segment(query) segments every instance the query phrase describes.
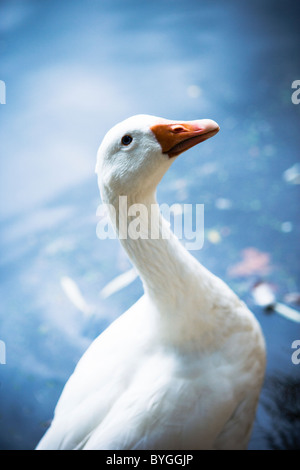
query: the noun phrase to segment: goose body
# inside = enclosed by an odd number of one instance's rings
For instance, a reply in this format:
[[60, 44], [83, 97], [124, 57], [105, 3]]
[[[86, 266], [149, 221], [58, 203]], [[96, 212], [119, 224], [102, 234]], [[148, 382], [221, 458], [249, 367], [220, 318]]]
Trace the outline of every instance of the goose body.
[[[108, 132], [99, 149], [96, 169], [102, 199], [111, 208], [112, 222], [129, 257], [138, 270], [144, 286], [144, 294], [135, 304], [108, 327], [91, 345], [80, 360], [64, 389], [56, 407], [52, 424], [38, 445], [36, 449], [103, 449], [108, 450], [149, 449], [153, 450], [224, 449], [246, 449], [249, 440], [265, 370], [265, 348], [260, 326], [246, 306], [225, 283], [202, 266], [182, 245], [172, 232], [160, 214], [155, 195], [156, 188], [163, 175], [180, 153], [214, 135], [219, 129], [215, 121], [205, 120], [185, 122], [170, 121], [152, 116], [138, 115], [123, 121]], [[140, 208], [141, 203], [144, 209], [140, 219], [140, 237], [125, 236], [122, 224], [122, 211]], [[126, 208], [120, 206], [120, 196], [126, 196]], [[158, 237], [150, 237], [150, 231], [154, 224]], [[130, 216], [126, 226], [126, 234], [130, 235]]]

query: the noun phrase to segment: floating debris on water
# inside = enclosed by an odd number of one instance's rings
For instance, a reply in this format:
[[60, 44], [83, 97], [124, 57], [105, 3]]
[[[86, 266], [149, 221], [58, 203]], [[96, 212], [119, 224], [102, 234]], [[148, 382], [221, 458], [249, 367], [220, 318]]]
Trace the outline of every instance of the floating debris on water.
[[262, 307], [268, 311], [274, 311], [288, 319], [298, 323], [300, 322], [300, 312], [297, 311], [288, 306], [276, 301], [275, 293], [274, 288], [271, 284], [265, 281], [259, 281], [253, 286], [252, 293], [254, 301], [257, 305]]
[[212, 229], [207, 232], [207, 238], [211, 243], [216, 244], [220, 243], [221, 241], [221, 236], [219, 232], [220, 231], [214, 230], [216, 229]]
[[84, 298], [78, 286], [74, 280], [67, 276], [62, 277], [60, 282], [63, 289], [66, 295], [76, 308], [86, 315], [91, 315], [95, 309], [87, 303]]
[[51, 256], [56, 255], [62, 253], [68, 253], [74, 250], [75, 248], [75, 241], [71, 239], [65, 238], [58, 238], [53, 241], [46, 246], [45, 250], [45, 254]]
[[229, 276], [235, 277], [242, 276], [240, 277], [256, 274], [264, 275], [269, 273], [271, 271], [270, 260], [270, 256], [268, 253], [262, 252], [255, 248], [251, 247], [242, 250], [242, 260], [233, 266], [229, 267], [228, 272]]
[[284, 233], [290, 233], [293, 229], [293, 224], [291, 222], [287, 221], [281, 224], [281, 231]]
[[275, 303], [275, 287], [269, 283], [265, 281], [260, 281], [256, 283], [255, 283], [252, 289], [252, 295], [256, 305], [263, 307], [269, 307]]
[[292, 184], [300, 184], [300, 165], [298, 162], [288, 169], [283, 172], [283, 178], [287, 183]]
[[216, 173], [218, 170], [218, 164], [215, 162], [208, 162], [199, 167], [199, 174], [206, 176]]
[[194, 99], [199, 98], [202, 94], [202, 89], [197, 85], [189, 85], [187, 89], [187, 93], [189, 97]]
[[292, 293], [287, 293], [284, 297], [284, 301], [288, 303], [294, 304], [296, 305], [300, 305], [300, 293], [298, 292], [290, 292]]
[[231, 208], [232, 207], [232, 203], [231, 200], [224, 198], [217, 198], [215, 202], [215, 207], [220, 210], [226, 210]]

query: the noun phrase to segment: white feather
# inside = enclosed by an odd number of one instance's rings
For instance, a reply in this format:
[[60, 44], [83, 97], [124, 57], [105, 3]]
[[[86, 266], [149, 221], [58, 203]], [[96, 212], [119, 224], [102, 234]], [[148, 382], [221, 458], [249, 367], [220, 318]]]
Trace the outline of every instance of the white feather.
[[103, 298], [107, 298], [113, 294], [117, 292], [131, 284], [138, 276], [138, 274], [135, 268], [133, 268], [116, 277], [107, 284], [100, 292], [100, 296]]
[[82, 294], [77, 284], [74, 280], [67, 276], [63, 276], [60, 281], [63, 290], [71, 302], [77, 309], [83, 313], [88, 316], [93, 313], [93, 307], [87, 303]]

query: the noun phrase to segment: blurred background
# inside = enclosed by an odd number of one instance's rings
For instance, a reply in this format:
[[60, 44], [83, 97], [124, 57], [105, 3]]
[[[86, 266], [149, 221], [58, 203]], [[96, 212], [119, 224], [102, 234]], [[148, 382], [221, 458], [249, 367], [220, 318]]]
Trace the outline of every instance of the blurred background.
[[96, 336], [142, 295], [142, 286], [117, 240], [99, 240], [96, 235], [97, 211], [100, 201], [94, 169], [97, 149], [106, 131], [117, 122], [134, 114], [143, 113], [174, 119], [213, 118], [222, 128], [216, 137], [190, 150], [175, 162], [159, 187], [159, 203], [205, 204], [205, 241], [202, 250], [192, 252], [204, 265], [227, 282], [251, 308], [261, 325], [266, 338], [268, 357], [266, 378], [249, 449], [295, 449], [300, 447], [300, 365], [292, 361], [292, 343], [300, 338], [300, 324], [259, 306], [252, 287], [261, 282], [284, 304], [300, 310], [299, 234], [300, 134], [300, 105], [292, 103], [292, 82], [300, 78], [299, 4], [291, 0], [216, 1], [139, 0], [42, 0], [0, 0], [0, 78], [6, 84], [6, 104], [0, 104], [0, 204], [1, 234], [0, 273], [1, 277], [0, 340], [7, 346], [0, 365], [0, 449], [33, 449], [47, 428], [63, 387], [81, 355]]

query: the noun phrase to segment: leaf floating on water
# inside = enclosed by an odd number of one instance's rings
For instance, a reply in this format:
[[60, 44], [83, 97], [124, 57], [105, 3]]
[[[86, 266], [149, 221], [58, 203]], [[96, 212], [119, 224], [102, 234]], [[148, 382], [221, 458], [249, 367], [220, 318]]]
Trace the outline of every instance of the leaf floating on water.
[[102, 298], [106, 298], [126, 287], [134, 281], [138, 276], [138, 274], [135, 268], [132, 268], [132, 269], [118, 276], [111, 281], [101, 290], [100, 294]]
[[93, 307], [88, 304], [85, 300], [78, 286], [75, 281], [70, 278], [70, 277], [65, 276], [61, 278], [61, 285], [66, 295], [76, 308], [86, 315], [91, 315], [93, 312]]
[[239, 277], [250, 276], [254, 274], [266, 275], [271, 271], [270, 260], [270, 256], [268, 253], [262, 252], [253, 247], [249, 247], [242, 251], [242, 261], [228, 268], [228, 274], [233, 277]]

